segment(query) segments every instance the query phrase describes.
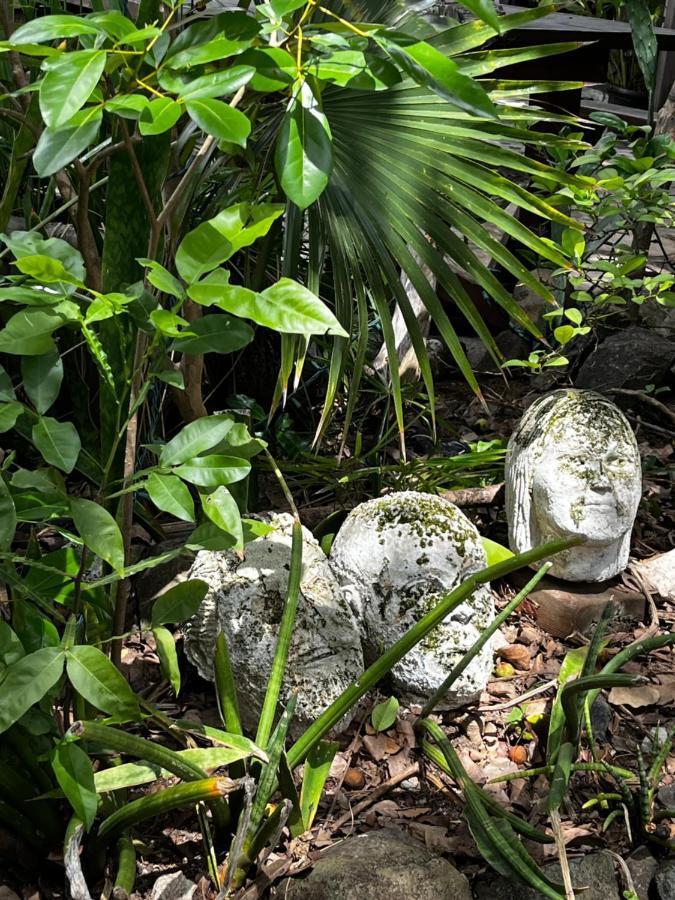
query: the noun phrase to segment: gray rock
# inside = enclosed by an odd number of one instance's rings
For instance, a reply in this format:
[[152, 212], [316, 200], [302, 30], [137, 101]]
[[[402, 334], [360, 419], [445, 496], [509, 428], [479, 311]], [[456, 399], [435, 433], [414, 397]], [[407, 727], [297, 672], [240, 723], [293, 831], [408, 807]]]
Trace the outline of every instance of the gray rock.
[[[189, 577], [204, 579], [210, 587], [199, 611], [185, 626], [185, 649], [187, 657], [197, 668], [202, 677], [212, 680], [215, 642], [220, 630], [225, 634], [240, 697], [242, 718], [248, 727], [253, 727], [261, 709], [275, 649], [287, 588], [291, 550], [292, 517], [287, 514], [270, 514], [262, 517], [274, 527], [272, 532], [247, 544], [243, 561], [232, 551], [217, 552], [203, 551], [197, 554]], [[322, 551], [310, 532], [303, 528], [303, 558], [300, 594], [281, 700], [285, 702], [295, 689], [298, 693], [293, 732], [310, 723], [363, 672], [363, 659], [358, 626]], [[349, 718], [340, 724], [347, 726]]]
[[600, 391], [606, 391], [611, 388], [642, 389], [648, 384], [662, 384], [675, 359], [675, 342], [646, 329], [635, 327], [631, 327], [618, 332], [605, 339], [586, 359], [578, 372], [575, 386]]
[[[586, 900], [620, 900], [620, 893], [617, 882], [613, 860], [608, 853], [599, 852], [588, 854], [583, 857], [570, 859], [570, 870], [573, 884], [576, 888], [587, 887], [585, 891], [579, 891], [577, 896]], [[541, 900], [545, 896], [534, 889], [501, 876], [497, 876], [480, 880], [474, 887], [479, 900]], [[550, 879], [562, 885], [562, 874], [558, 863], [549, 863], [542, 868]]]
[[664, 862], [660, 865], [654, 877], [655, 889], [659, 900], [675, 900], [675, 860], [671, 859]]
[[161, 876], [154, 883], [151, 893], [150, 900], [191, 900], [195, 889], [195, 884], [184, 876], [181, 871], [174, 873]]
[[608, 728], [613, 716], [613, 712], [611, 707], [603, 695], [599, 694], [593, 704], [590, 711], [591, 725], [595, 739], [600, 742], [605, 742]]
[[[363, 503], [351, 512], [338, 532], [330, 553], [330, 562], [361, 627], [366, 662], [370, 663], [399, 639], [449, 592], [461, 584], [466, 577], [485, 567], [485, 554], [477, 529], [455, 505], [435, 495], [409, 491], [395, 493]], [[490, 587], [479, 587], [471, 598], [458, 606], [392, 669], [392, 680], [407, 702], [415, 702], [427, 697], [442, 684], [445, 678], [492, 620], [495, 612]], [[490, 640], [457, 680], [445, 700], [446, 707], [470, 702], [485, 688], [492, 668], [492, 648]]]
[[306, 879], [288, 879], [277, 889], [277, 896], [289, 900], [413, 900], [471, 900], [471, 892], [468, 880], [452, 865], [403, 833], [394, 829], [385, 830], [350, 837], [322, 855]]
[[675, 600], [675, 549], [669, 551], [635, 563], [636, 568], [654, 590], [662, 597], [666, 599]]
[[625, 860], [630, 873], [639, 900], [649, 900], [649, 888], [659, 864], [645, 845], [638, 848]]

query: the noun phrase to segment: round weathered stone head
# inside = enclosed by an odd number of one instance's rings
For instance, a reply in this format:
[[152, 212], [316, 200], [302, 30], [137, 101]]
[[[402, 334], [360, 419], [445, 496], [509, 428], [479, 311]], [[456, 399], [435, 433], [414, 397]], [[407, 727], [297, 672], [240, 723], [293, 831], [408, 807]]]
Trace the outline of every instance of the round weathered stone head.
[[[437, 496], [416, 492], [400, 492], [365, 502], [351, 512], [340, 529], [331, 550], [330, 561], [361, 627], [366, 662], [371, 663], [466, 578], [487, 565], [478, 531], [457, 507]], [[456, 608], [391, 670], [393, 682], [408, 700], [425, 699], [442, 684], [448, 674], [492, 620], [494, 614], [491, 590], [485, 586], [476, 590], [472, 598]], [[446, 701], [446, 707], [471, 701], [485, 688], [492, 666], [492, 649], [489, 641], [455, 683]]]
[[637, 444], [630, 425], [620, 410], [606, 398], [591, 391], [564, 389], [539, 398], [525, 413], [508, 444], [505, 485], [510, 547], [516, 552], [522, 552], [557, 538], [578, 536], [586, 539], [584, 544], [559, 554], [553, 560], [551, 575], [571, 581], [603, 581], [621, 572], [628, 563], [631, 533], [641, 495], [641, 466]]

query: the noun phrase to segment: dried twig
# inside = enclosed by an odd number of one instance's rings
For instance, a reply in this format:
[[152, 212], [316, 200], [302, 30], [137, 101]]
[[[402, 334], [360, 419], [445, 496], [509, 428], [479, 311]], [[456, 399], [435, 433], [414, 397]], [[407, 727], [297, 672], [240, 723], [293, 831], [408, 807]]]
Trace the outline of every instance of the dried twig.
[[402, 782], [418, 774], [419, 772], [419, 763], [414, 763], [392, 777], [372, 791], [368, 796], [353, 807], [345, 814], [330, 826], [330, 832], [332, 833], [338, 830], [348, 823], [353, 821], [356, 816], [364, 810], [376, 802], [390, 790]]

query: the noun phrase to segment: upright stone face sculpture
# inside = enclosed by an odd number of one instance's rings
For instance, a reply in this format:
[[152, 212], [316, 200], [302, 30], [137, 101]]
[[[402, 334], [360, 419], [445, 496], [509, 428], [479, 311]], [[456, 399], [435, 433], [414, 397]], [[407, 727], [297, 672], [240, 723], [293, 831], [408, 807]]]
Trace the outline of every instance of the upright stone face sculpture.
[[[201, 551], [197, 556], [189, 575], [209, 583], [209, 590], [197, 614], [185, 625], [185, 652], [202, 677], [212, 681], [216, 638], [221, 629], [225, 635], [240, 696], [240, 710], [245, 726], [254, 729], [261, 709], [273, 658], [287, 589], [291, 553], [292, 517], [286, 513], [262, 516], [273, 528], [272, 532], [247, 544], [243, 561], [232, 551]], [[298, 690], [298, 700], [291, 731], [295, 733], [309, 724], [363, 672], [363, 657], [358, 626], [322, 551], [311, 534], [303, 528], [303, 560], [300, 594], [281, 700], [286, 702], [292, 690]], [[346, 727], [349, 718], [339, 724]]]
[[[486, 557], [477, 530], [457, 507], [437, 496], [416, 492], [401, 492], [365, 502], [351, 512], [340, 529], [331, 550], [330, 561], [361, 627], [365, 659], [368, 664], [390, 647], [414, 624], [469, 575], [485, 567]], [[482, 586], [471, 598], [456, 609], [392, 669], [392, 677], [396, 686], [409, 700], [425, 699], [440, 686], [453, 667], [495, 616], [490, 586]], [[468, 702], [485, 688], [492, 668], [492, 648], [489, 641], [457, 681], [446, 699], [446, 707]]]
[[536, 400], [523, 416], [508, 445], [505, 488], [510, 547], [516, 552], [522, 552], [557, 538], [583, 536], [587, 542], [555, 556], [550, 575], [572, 581], [603, 581], [621, 572], [628, 563], [631, 533], [641, 494], [641, 465], [637, 444], [630, 425], [620, 410], [606, 398], [591, 391], [566, 389], [557, 391]]

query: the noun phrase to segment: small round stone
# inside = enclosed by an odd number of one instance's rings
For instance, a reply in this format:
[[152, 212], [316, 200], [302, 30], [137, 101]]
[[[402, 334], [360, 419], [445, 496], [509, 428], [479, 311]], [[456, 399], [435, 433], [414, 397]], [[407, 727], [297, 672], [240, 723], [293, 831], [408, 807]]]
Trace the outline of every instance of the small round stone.
[[[351, 512], [340, 529], [331, 550], [330, 561], [361, 627], [366, 662], [371, 663], [401, 637], [449, 592], [486, 565], [485, 553], [477, 530], [457, 507], [437, 496], [418, 492], [398, 492], [363, 503]], [[494, 610], [491, 592], [487, 585], [477, 589], [472, 598], [455, 609], [392, 669], [392, 679], [408, 703], [427, 698], [437, 688], [493, 619]], [[486, 687], [492, 664], [492, 648], [489, 641], [456, 682], [442, 705], [449, 707], [469, 702]]]

